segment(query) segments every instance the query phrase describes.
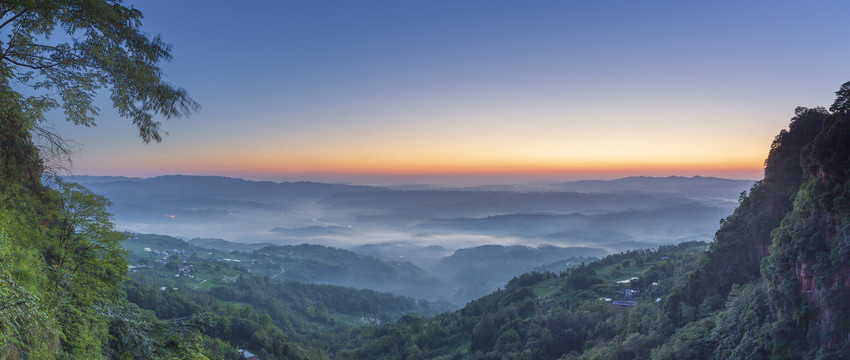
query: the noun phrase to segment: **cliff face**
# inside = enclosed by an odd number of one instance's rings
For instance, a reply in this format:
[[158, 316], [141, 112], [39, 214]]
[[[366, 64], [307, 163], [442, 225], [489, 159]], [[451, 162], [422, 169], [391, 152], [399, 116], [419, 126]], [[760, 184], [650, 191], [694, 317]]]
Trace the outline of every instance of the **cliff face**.
[[742, 194], [739, 205], [733, 214], [721, 221], [721, 225], [715, 236], [715, 241], [697, 270], [690, 274], [684, 285], [678, 289], [679, 296], [687, 305], [696, 306], [709, 297], [716, 295], [727, 296], [733, 284], [744, 284], [760, 277], [759, 263], [767, 255], [772, 242], [771, 231], [777, 227], [785, 215], [792, 210], [794, 195], [800, 187], [803, 170], [800, 160], [805, 148], [810, 145], [821, 130], [829, 112], [822, 108], [809, 109], [801, 107], [796, 109], [788, 130], [782, 130], [773, 141], [769, 156], [765, 162], [765, 177], [751, 188], [748, 194]]
[[[715, 347], [713, 358], [768, 359], [844, 359], [850, 351], [850, 180], [850, 82], [843, 84], [835, 103], [828, 111], [823, 108], [797, 108], [788, 130], [776, 136], [765, 164], [765, 178], [755, 184], [747, 194], [742, 194], [739, 206], [732, 215], [722, 220], [714, 242], [696, 269], [688, 275], [682, 285], [674, 289], [669, 298], [680, 302], [665, 307], [668, 316], [682, 329], [692, 325], [679, 309], [709, 308], [708, 300], [719, 295], [727, 299], [727, 305], [720, 313], [718, 325], [709, 342]], [[741, 285], [733, 295], [728, 295], [735, 284]]]
[[773, 233], [773, 243], [769, 255], [762, 264], [762, 271], [771, 288], [771, 303], [779, 322], [808, 330], [807, 348], [846, 346], [850, 338], [850, 252], [850, 146], [850, 112], [834, 107], [833, 112], [825, 121], [822, 129], [811, 144], [804, 149], [801, 160], [803, 176], [801, 185], [795, 196], [793, 210], [786, 215], [779, 226]]
[[[823, 128], [829, 114], [824, 108], [809, 108], [798, 107], [787, 131], [782, 131], [776, 136], [765, 164], [765, 177], [758, 192], [751, 192], [749, 200], [757, 204], [748, 215], [745, 222], [748, 234], [746, 250], [751, 263], [757, 268], [760, 261], [769, 254], [769, 248], [772, 242], [771, 232], [793, 208], [793, 200], [801, 185], [804, 171], [801, 159]], [[718, 237], [717, 241], [743, 241], [741, 238], [734, 239]]]

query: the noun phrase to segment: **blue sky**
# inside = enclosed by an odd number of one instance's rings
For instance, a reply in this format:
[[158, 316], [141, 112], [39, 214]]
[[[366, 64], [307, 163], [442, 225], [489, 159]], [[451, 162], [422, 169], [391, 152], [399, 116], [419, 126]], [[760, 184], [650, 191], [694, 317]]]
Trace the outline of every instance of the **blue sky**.
[[772, 138], [788, 123], [795, 106], [829, 106], [839, 85], [850, 79], [850, 48], [846, 43], [848, 2], [836, 1], [370, 1], [129, 1], [145, 13], [144, 30], [173, 45], [174, 61], [164, 65], [168, 81], [188, 90], [203, 108], [189, 119], [167, 121], [163, 127], [170, 133], [161, 144], [142, 145], [129, 121], [117, 118], [106, 102], [97, 129], [63, 125], [57, 113], [57, 130], [84, 145], [74, 159], [73, 173], [148, 176], [164, 174], [215, 174], [259, 179], [355, 182], [506, 182], [540, 178], [606, 178], [633, 175], [710, 175], [757, 179]]

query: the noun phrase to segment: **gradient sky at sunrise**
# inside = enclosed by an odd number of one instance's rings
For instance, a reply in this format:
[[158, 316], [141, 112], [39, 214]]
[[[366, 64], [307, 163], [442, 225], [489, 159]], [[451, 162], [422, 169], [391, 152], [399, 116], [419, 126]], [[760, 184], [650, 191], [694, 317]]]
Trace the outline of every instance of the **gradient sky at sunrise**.
[[59, 133], [82, 144], [72, 163], [74, 174], [145, 176], [168, 174], [210, 174], [281, 181], [302, 180], [365, 183], [495, 183], [538, 179], [614, 178], [630, 175], [698, 175], [759, 179], [771, 140], [788, 122], [796, 106], [829, 106], [839, 85], [850, 79], [850, 46], [846, 43], [850, 1], [441, 1], [128, 1], [146, 15], [143, 29], [173, 45], [174, 61], [164, 65], [168, 82], [184, 87], [203, 107], [192, 118], [166, 121], [163, 128], [170, 133], [161, 144], [143, 144], [129, 120], [119, 119], [104, 97], [97, 128], [83, 128], [63, 124], [59, 112], [53, 118]]

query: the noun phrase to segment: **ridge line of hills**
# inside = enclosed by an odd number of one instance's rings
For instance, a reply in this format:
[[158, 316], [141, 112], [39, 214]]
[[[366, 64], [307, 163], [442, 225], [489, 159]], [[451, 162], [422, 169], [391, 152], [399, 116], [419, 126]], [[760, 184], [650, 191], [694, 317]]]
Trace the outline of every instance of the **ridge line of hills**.
[[[0, 193], [0, 255], [0, 341], [4, 356], [15, 358], [195, 358], [238, 359], [237, 346], [268, 359], [755, 359], [844, 359], [850, 351], [850, 289], [850, 82], [844, 84], [831, 108], [797, 108], [787, 130], [781, 130], [772, 143], [763, 178], [739, 196], [733, 213], [722, 219], [711, 243], [689, 241], [615, 253], [596, 261], [565, 266], [564, 271], [530, 271], [510, 279], [508, 283], [454, 311], [439, 313], [439, 304], [368, 290], [274, 279], [275, 274], [256, 275], [250, 266], [277, 265], [277, 275], [287, 272], [278, 262], [262, 263], [263, 257], [284, 259], [291, 270], [302, 264], [313, 275], [315, 259], [292, 251], [295, 247], [274, 247], [239, 258], [209, 258], [213, 253], [156, 250], [156, 257], [130, 264], [106, 207], [108, 200], [77, 184], [56, 181], [54, 189], [43, 185], [35, 144], [20, 132], [27, 120], [14, 111], [1, 114], [15, 136], [3, 137], [17, 153], [0, 155], [5, 170]], [[318, 196], [323, 190], [301, 198], [310, 206], [332, 201], [326, 210], [357, 206], [359, 211], [372, 211], [389, 199], [365, 200], [357, 193]], [[446, 209], [438, 203], [403, 203], [390, 209], [418, 222]], [[518, 198], [515, 193], [471, 204], [475, 210]], [[655, 205], [682, 202], [681, 198], [663, 195]], [[342, 223], [328, 215], [313, 222], [327, 224]], [[304, 251], [335, 251], [324, 246], [303, 246]], [[629, 193], [624, 197], [642, 203], [650, 198]], [[196, 208], [206, 216], [216, 215], [215, 209]], [[284, 209], [255, 201], [253, 207]], [[133, 250], [134, 255], [154, 253], [154, 249]], [[492, 272], [499, 267], [486, 263], [482, 271]], [[471, 197], [445, 204], [468, 204]], [[478, 212], [478, 219], [497, 214]], [[497, 246], [495, 253], [511, 251]], [[354, 254], [353, 258], [377, 261]]]
[[285, 181], [253, 180], [235, 177], [211, 175], [198, 175], [173, 174], [147, 177], [137, 177], [102, 175], [72, 175], [62, 176], [67, 180], [85, 184], [137, 181], [165, 182], [169, 181], [206, 180], [217, 182], [246, 183], [253, 183], [267, 185], [294, 186], [333, 186], [352, 189], [419, 191], [538, 191], [598, 191], [602, 189], [610, 190], [615, 186], [620, 186], [619, 191], [661, 191], [672, 183], [677, 184], [685, 184], [690, 187], [710, 185], [715, 185], [719, 183], [752, 183], [756, 180], [722, 178], [718, 177], [694, 175], [689, 177], [672, 175], [664, 177], [648, 176], [629, 176], [621, 178], [606, 180], [593, 179], [564, 181], [555, 180], [541, 181], [532, 181], [508, 185], [441, 186], [437, 185], [412, 185], [408, 184], [396, 185], [383, 185], [353, 184], [338, 182], [300, 181]]
[[[565, 248], [550, 246], [541, 247], [488, 245], [456, 250], [428, 269], [424, 269], [401, 259], [376, 258], [366, 249], [347, 250], [306, 243], [296, 245], [252, 244], [238, 244], [219, 239], [192, 239], [187, 241], [163, 235], [145, 234], [132, 234], [123, 246], [130, 251], [131, 266], [152, 269], [158, 273], [173, 276], [174, 269], [164, 269], [166, 262], [165, 254], [179, 254], [184, 261], [201, 259], [217, 262], [231, 262], [258, 276], [266, 276], [277, 279], [369, 289], [405, 296], [443, 302], [444, 309], [459, 307], [450, 303], [461, 304], [504, 285], [512, 277], [527, 271], [555, 271], [597, 259], [605, 253], [598, 249], [588, 248]], [[205, 277], [195, 277], [183, 281], [181, 286], [196, 289], [206, 289], [213, 284]]]
[[[700, 185], [706, 178], [634, 178], [643, 183], [647, 179], [660, 184], [643, 192], [619, 192], [609, 189], [587, 192], [545, 189], [539, 191], [465, 190], [451, 189], [429, 190], [411, 190], [311, 183], [287, 183], [255, 182], [221, 177], [177, 176], [128, 181], [109, 182], [97, 177], [93, 183], [78, 179], [93, 192], [104, 195], [112, 201], [111, 211], [119, 229], [140, 233], [166, 234], [183, 238], [221, 238], [236, 242], [250, 243], [297, 244], [305, 241], [345, 248], [353, 248], [367, 244], [402, 243], [440, 246], [452, 250], [486, 244], [512, 244], [599, 247], [611, 252], [669, 244], [686, 240], [709, 240], [718, 220], [732, 212], [740, 193], [753, 183], [746, 181], [710, 179], [708, 186]], [[413, 247], [382, 247], [385, 258], [393, 255], [414, 258]], [[583, 214], [586, 221], [561, 221], [556, 217]], [[521, 214], [552, 214], [551, 219], [535, 218]], [[681, 221], [671, 227], [673, 217]], [[666, 184], [671, 179], [679, 185]], [[418, 259], [429, 263], [434, 259]]]

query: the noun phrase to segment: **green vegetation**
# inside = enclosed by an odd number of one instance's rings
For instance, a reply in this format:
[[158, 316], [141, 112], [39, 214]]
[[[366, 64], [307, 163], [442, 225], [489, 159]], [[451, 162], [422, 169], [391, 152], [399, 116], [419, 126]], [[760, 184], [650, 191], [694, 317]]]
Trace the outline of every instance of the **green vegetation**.
[[[46, 112], [61, 107], [69, 121], [90, 126], [98, 110], [93, 104], [94, 93], [102, 87], [111, 90], [112, 100], [122, 116], [129, 117], [138, 127], [143, 141], [159, 140], [158, 123], [151, 118], [155, 113], [168, 117], [185, 115], [196, 106], [184, 91], [163, 83], [157, 63], [170, 57], [168, 47], [157, 38], [150, 39], [140, 32], [141, 13], [116, 1], [67, 2], [63, 1], [4, 1], [0, 6], [3, 52], [0, 60], [0, 243], [0, 357], [7, 359], [90, 359], [173, 358], [192, 359], [223, 358], [214, 340], [199, 333], [204, 321], [200, 314], [179, 322], [162, 321], [126, 301], [121, 285], [127, 270], [126, 252], [119, 245], [125, 234], [115, 231], [106, 208], [108, 200], [74, 184], [55, 181], [52, 188], [43, 185], [42, 176], [51, 172], [45, 166], [62, 166], [62, 157], [69, 155], [62, 139], [41, 126]], [[11, 82], [18, 88], [29, 87], [24, 95], [11, 88]], [[40, 136], [42, 146], [36, 146], [33, 136]]]
[[3, 350], [3, 358], [21, 359], [190, 358], [220, 358], [217, 348], [201, 345], [216, 341], [199, 333], [204, 324], [200, 313], [180, 322], [161, 321], [127, 301], [121, 285], [127, 270], [126, 252], [119, 245], [125, 234], [113, 230], [106, 208], [107, 200], [73, 184], [58, 183], [55, 190], [46, 187], [31, 185], [37, 192], [5, 179], [2, 185], [2, 205], [0, 209], [0, 290], [0, 345]]
[[[422, 315], [433, 315], [450, 309], [448, 304], [430, 302], [363, 289], [330, 285], [322, 285], [291, 281], [282, 276], [276, 277], [264, 272], [265, 265], [254, 258], [263, 252], [242, 253], [238, 252], [225, 253], [210, 249], [198, 248], [176, 238], [160, 235], [136, 234], [124, 243], [131, 249], [130, 258], [132, 263], [130, 277], [138, 284], [143, 283], [153, 288], [177, 289], [206, 294], [224, 301], [249, 304], [270, 314], [274, 313], [300, 321], [305, 320], [316, 326], [332, 325], [338, 321], [353, 323], [361, 316], [374, 317], [382, 321], [389, 321], [408, 313], [416, 313]], [[332, 256], [318, 256], [322, 252], [331, 251], [333, 256], [343, 251], [325, 247], [300, 245], [292, 247], [276, 247], [268, 249], [292, 249], [286, 253], [296, 257], [307, 256], [329, 261]], [[288, 332], [297, 328], [287, 327]], [[311, 250], [320, 249], [318, 254]], [[285, 323], [294, 322], [286, 319]]]
[[[655, 300], [657, 295], [668, 291], [681, 277], [675, 272], [687, 268], [702, 255], [706, 245], [697, 241], [673, 246], [663, 246], [656, 250], [643, 250], [614, 255], [561, 273], [528, 273], [513, 279], [504, 288], [470, 303], [457, 312], [440, 315], [432, 319], [410, 317], [401, 319], [398, 323], [364, 333], [336, 354], [337, 358], [349, 359], [372, 358], [399, 359], [463, 358], [482, 359], [521, 358], [541, 359], [557, 358], [566, 355], [578, 357], [583, 350], [588, 357], [616, 358], [613, 354], [621, 350], [619, 342], [629, 339], [629, 353], [638, 358], [648, 358], [651, 345], [658, 346], [673, 332], [674, 326], [664, 313], [663, 305]], [[631, 273], [621, 274], [614, 269], [627, 269], [642, 277], [630, 283], [617, 283], [630, 278]], [[623, 306], [613, 305], [621, 300]]]
[[[106, 208], [110, 201], [75, 184], [50, 179], [51, 187], [44, 186], [44, 161], [62, 153], [62, 139], [40, 127], [46, 111], [62, 107], [69, 121], [90, 126], [97, 111], [92, 102], [98, 88], [109, 89], [114, 106], [138, 126], [142, 141], [160, 140], [159, 125], [152, 115], [180, 116], [197, 107], [184, 91], [163, 83], [157, 63], [170, 57], [168, 47], [157, 38], [150, 39], [139, 32], [141, 13], [116, 1], [4, 1], [0, 8], [0, 28], [8, 31], [0, 64], [0, 307], [0, 357], [10, 359], [238, 359], [237, 346], [248, 347], [265, 359], [800, 359], [841, 359], [850, 353], [850, 193], [850, 82], [843, 84], [830, 110], [798, 108], [789, 128], [777, 136], [766, 161], [765, 178], [741, 196], [737, 210], [722, 222], [712, 245], [696, 242], [621, 253], [562, 272], [530, 272], [514, 278], [504, 288], [470, 302], [458, 311], [427, 317], [440, 310], [439, 305], [372, 291], [272, 279], [281, 263], [306, 280], [315, 281], [318, 269], [332, 269], [326, 256], [337, 256], [340, 263], [361, 263], [359, 276], [397, 276], [418, 286], [415, 268], [387, 272], [384, 263], [318, 246], [270, 247], [251, 253], [234, 254], [198, 248], [168, 237], [147, 237], [153, 244], [190, 250], [149, 256], [144, 248], [127, 241], [136, 268], [129, 268], [127, 251], [120, 246], [126, 235], [115, 230]], [[11, 82], [30, 87], [34, 95], [24, 96], [9, 87]], [[46, 136], [48, 147], [39, 150], [32, 135]], [[75, 42], [45, 41], [74, 37]], [[330, 276], [344, 276], [339, 267]]]
[[[448, 310], [447, 305], [367, 290], [329, 285], [307, 284], [274, 277], [254, 275], [265, 265], [253, 260], [257, 253], [224, 252], [193, 246], [181, 240], [166, 236], [136, 234], [124, 243], [131, 251], [130, 281], [123, 284], [127, 300], [143, 309], [153, 311], [159, 319], [181, 319], [206, 313], [209, 318], [202, 333], [206, 336], [227, 343], [226, 347], [241, 346], [264, 358], [285, 358], [289, 357], [326, 358], [323, 350], [374, 325], [393, 321], [407, 314], [430, 316]], [[322, 247], [288, 247], [295, 255], [329, 259], [317, 255], [334, 249]], [[293, 339], [301, 346], [291, 343], [286, 339]]]
[[699, 243], [685, 243], [675, 246], [613, 255], [557, 275], [550, 273], [531, 273], [515, 278], [503, 289], [470, 303], [461, 310], [429, 319], [407, 319], [363, 334], [335, 355], [340, 358], [423, 359], [716, 359], [843, 359], [850, 350], [850, 304], [845, 300], [850, 294], [850, 127], [850, 82], [843, 85], [831, 110], [798, 108], [789, 128], [777, 135], [766, 163], [765, 178], [740, 197], [740, 204], [732, 215], [722, 220], [714, 241], [709, 247]]
[[[433, 297], [434, 293], [445, 286], [422, 269], [407, 262], [390, 262], [355, 253], [351, 251], [316, 245], [273, 246], [267, 245], [252, 251], [222, 251], [215, 248], [229, 249], [236, 244], [219, 241], [210, 248], [192, 245], [181, 240], [161, 235], [135, 234], [123, 245], [131, 251], [131, 261], [133, 265], [149, 266], [165, 262], [170, 254], [183, 261], [210, 260], [210, 264], [221, 263], [215, 266], [195, 268], [192, 276], [182, 278], [182, 286], [200, 290], [207, 289], [237, 275], [231, 271], [217, 276], [198, 276], [216, 272], [226, 271], [220, 264], [236, 265], [255, 275], [266, 276], [278, 280], [286, 280], [374, 289], [418, 297]], [[174, 271], [168, 275], [173, 276], [178, 273]], [[173, 271], [180, 263], [175, 263]]]
[[150, 38], [141, 31], [142, 12], [115, 0], [75, 1], [13, 1], [0, 3], [0, 29], [7, 35], [3, 40], [4, 51], [0, 57], [0, 80], [4, 86], [13, 81], [18, 86], [26, 87], [28, 96], [17, 96], [15, 100], [16, 107], [27, 123], [26, 131], [48, 136], [53, 141], [62, 139], [39, 126], [46, 112], [59, 108], [63, 110], [67, 120], [79, 125], [92, 126], [99, 110], [93, 103], [98, 90], [104, 89], [110, 91], [110, 99], [122, 117], [130, 118], [145, 142], [161, 140], [159, 124], [153, 117], [159, 115], [168, 118], [188, 115], [199, 107], [184, 90], [174, 87], [162, 81], [163, 73], [157, 64], [171, 59], [170, 47], [158, 37]]

